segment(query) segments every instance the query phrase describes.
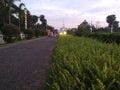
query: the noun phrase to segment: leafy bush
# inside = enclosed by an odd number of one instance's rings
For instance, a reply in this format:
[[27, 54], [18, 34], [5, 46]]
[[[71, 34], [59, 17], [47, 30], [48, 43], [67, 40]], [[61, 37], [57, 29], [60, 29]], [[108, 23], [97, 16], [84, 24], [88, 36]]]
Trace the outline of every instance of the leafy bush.
[[4, 41], [8, 43], [14, 42], [19, 36], [20, 35], [20, 31], [18, 27], [16, 25], [12, 24], [7, 24], [3, 26], [1, 30], [1, 33], [2, 31]]
[[78, 24], [78, 30], [76, 30], [75, 34], [78, 36], [85, 36], [89, 34], [91, 30], [91, 27], [85, 19], [79, 26]]
[[120, 44], [120, 33], [111, 33], [113, 34], [107, 33], [93, 33], [86, 36], [89, 37], [90, 37], [101, 41], [107, 43], [115, 43]]
[[28, 39], [32, 39], [32, 38], [34, 35], [34, 30], [32, 29], [26, 29], [25, 31], [24, 29], [25, 38]]
[[34, 30], [35, 37], [38, 38], [41, 34], [40, 30]]
[[81, 26], [78, 28], [79, 29], [75, 31], [75, 35], [80, 36], [85, 36], [89, 34], [90, 32], [90, 30], [86, 27]]
[[109, 38], [110, 38], [112, 42], [114, 42], [118, 44], [120, 44], [120, 33], [113, 33], [111, 34], [110, 34]]
[[47, 31], [43, 30], [41, 30], [40, 33], [41, 36], [46, 36], [47, 35]]

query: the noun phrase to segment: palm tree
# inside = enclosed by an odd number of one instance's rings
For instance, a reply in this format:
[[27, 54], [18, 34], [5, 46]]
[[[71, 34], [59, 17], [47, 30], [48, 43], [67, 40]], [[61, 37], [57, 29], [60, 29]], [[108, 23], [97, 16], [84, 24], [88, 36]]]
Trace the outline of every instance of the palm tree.
[[19, 10], [20, 8], [19, 13], [19, 17], [18, 15], [19, 19], [19, 28], [21, 31], [21, 20], [23, 19], [24, 15], [24, 11], [22, 9], [23, 5], [25, 8], [25, 4], [23, 3], [22, 2], [19, 6]]
[[18, 7], [13, 3], [16, 1], [21, 1], [19, 0], [0, 0], [0, 16], [2, 19], [1, 20], [3, 24], [8, 23], [10, 24], [11, 22], [11, 12], [17, 8], [18, 10]]
[[40, 15], [40, 21], [42, 22], [41, 26], [42, 26], [44, 30], [47, 30], [47, 20], [46, 20], [44, 15]]
[[[19, 0], [1, 0], [0, 2], [2, 2], [4, 11], [3, 12], [8, 16], [8, 22], [10, 25], [11, 21], [11, 10], [15, 9], [12, 7], [15, 6], [14, 2], [17, 1], [21, 1]], [[5, 13], [5, 12], [6, 12], [7, 13]]]
[[11, 6], [13, 5], [15, 1], [21, 1], [19, 0], [7, 0], [8, 2], [9, 14], [9, 25], [11, 22]]
[[113, 24], [116, 19], [116, 16], [114, 15], [108, 15], [106, 18], [106, 22], [108, 23], [111, 30], [111, 34], [113, 31]]
[[6, 4], [5, 0], [0, 0], [0, 23], [4, 25], [6, 23], [8, 15], [8, 8]]

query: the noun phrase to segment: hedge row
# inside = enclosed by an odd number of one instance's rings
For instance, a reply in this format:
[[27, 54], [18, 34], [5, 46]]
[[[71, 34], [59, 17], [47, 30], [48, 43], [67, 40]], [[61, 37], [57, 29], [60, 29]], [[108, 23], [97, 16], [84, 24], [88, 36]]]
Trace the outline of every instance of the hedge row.
[[86, 36], [89, 37], [90, 37], [101, 41], [107, 43], [115, 43], [120, 44], [120, 33], [111, 33], [113, 34], [109, 33], [93, 33]]
[[[21, 33], [19, 29], [16, 25], [12, 24], [8, 24], [4, 25], [1, 29], [1, 31], [3, 35], [3, 40], [8, 43], [12, 43], [16, 40], [21, 40], [21, 38], [20, 33]], [[37, 37], [47, 35], [47, 32], [44, 30], [39, 30], [29, 29], [25, 29], [27, 30], [23, 30], [23, 32], [25, 36], [26, 39], [32, 39], [35, 35], [36, 39]]]

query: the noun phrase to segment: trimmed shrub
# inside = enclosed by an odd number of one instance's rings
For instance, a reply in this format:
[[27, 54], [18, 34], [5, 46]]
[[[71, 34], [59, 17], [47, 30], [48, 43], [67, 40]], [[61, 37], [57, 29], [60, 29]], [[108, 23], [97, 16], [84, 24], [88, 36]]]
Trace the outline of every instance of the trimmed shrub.
[[32, 39], [32, 38], [34, 35], [34, 30], [32, 29], [26, 29], [25, 31], [24, 29], [25, 38], [28, 39]]
[[38, 38], [40, 35], [40, 30], [34, 30], [35, 37]]
[[12, 43], [13, 42], [18, 38], [20, 34], [20, 30], [19, 29], [16, 25], [12, 24], [6, 24], [2, 27], [1, 31], [3, 35], [3, 40], [8, 43]]
[[40, 36], [46, 36], [47, 35], [47, 31], [43, 30], [40, 30]]
[[88, 37], [99, 40], [100, 41], [107, 43], [115, 43], [120, 44], [120, 33], [111, 33], [113, 34], [107, 33], [93, 33], [86, 36]]
[[79, 29], [75, 31], [75, 35], [80, 36], [85, 36], [89, 34], [90, 34], [90, 30], [86, 27], [80, 26], [82, 27], [77, 28]]
[[112, 42], [114, 42], [118, 44], [120, 44], [120, 33], [112, 33], [111, 35], [110, 33], [110, 38]]

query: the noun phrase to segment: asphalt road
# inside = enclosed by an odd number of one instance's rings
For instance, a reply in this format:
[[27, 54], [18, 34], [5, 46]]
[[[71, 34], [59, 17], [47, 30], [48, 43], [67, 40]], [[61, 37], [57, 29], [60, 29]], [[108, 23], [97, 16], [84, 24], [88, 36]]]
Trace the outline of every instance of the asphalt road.
[[56, 40], [56, 38], [52, 38], [44, 37], [45, 38], [35, 40], [22, 43], [13, 45], [8, 47], [0, 48], [0, 90], [43, 90], [43, 89], [45, 85], [46, 77], [48, 73], [48, 71], [50, 67], [51, 61], [50, 62], [51, 58], [52, 50], [53, 50]]

